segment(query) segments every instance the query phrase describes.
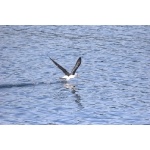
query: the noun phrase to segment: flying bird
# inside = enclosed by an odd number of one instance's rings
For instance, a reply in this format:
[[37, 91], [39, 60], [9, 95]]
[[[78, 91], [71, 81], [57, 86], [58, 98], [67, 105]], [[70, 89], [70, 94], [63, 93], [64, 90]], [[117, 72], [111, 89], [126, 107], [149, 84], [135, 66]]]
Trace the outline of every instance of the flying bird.
[[64, 79], [67, 81], [71, 79], [71, 78], [75, 78], [78, 74], [76, 72], [79, 67], [81, 63], [81, 57], [79, 57], [76, 63], [71, 72], [70, 74], [65, 68], [64, 68], [51, 58], [49, 57], [54, 64], [66, 75], [61, 78]]

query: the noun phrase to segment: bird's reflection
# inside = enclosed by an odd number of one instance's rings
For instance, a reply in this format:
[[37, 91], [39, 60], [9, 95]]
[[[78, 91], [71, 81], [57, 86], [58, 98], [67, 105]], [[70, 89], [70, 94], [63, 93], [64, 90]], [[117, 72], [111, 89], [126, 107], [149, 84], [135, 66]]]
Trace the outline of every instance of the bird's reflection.
[[72, 94], [74, 94], [75, 98], [76, 98], [75, 101], [81, 109], [82, 108], [83, 108], [82, 104], [81, 103], [81, 99], [80, 95], [76, 93], [77, 91], [76, 87], [75, 86], [75, 85], [69, 83], [65, 83], [64, 86], [65, 88], [70, 89]]
[[74, 85], [67, 83], [65, 83], [64, 86], [65, 88], [75, 91], [76, 89]]

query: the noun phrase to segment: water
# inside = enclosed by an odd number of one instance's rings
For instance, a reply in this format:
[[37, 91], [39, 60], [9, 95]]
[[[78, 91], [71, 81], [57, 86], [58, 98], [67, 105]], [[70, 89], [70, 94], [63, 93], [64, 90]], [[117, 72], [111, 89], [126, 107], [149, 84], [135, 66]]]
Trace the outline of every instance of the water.
[[[150, 26], [0, 26], [0, 124], [85, 124], [150, 124]], [[79, 78], [74, 79], [67, 83], [63, 82], [58, 78], [63, 76], [63, 73], [50, 61], [49, 56], [58, 62], [63, 66], [70, 71], [74, 65], [78, 57], [82, 56], [82, 63], [78, 70]]]

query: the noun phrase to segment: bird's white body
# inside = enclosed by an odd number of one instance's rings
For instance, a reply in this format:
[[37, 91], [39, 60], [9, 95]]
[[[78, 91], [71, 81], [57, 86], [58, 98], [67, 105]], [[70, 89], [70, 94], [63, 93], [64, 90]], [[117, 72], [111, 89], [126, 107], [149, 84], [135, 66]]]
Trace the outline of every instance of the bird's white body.
[[76, 77], [77, 75], [77, 73], [74, 74], [76, 75], [71, 75], [67, 76], [67, 75], [64, 76], [60, 79], [65, 79], [66, 81], [70, 81], [69, 80]]

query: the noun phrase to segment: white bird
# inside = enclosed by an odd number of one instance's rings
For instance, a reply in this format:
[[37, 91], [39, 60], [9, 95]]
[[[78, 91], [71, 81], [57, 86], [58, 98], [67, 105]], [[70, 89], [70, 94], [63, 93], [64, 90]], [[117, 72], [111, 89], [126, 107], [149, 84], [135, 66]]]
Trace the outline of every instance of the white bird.
[[52, 61], [58, 68], [62, 70], [65, 75], [65, 76], [62, 77], [62, 79], [65, 79], [67, 81], [71, 79], [71, 78], [75, 78], [77, 75], [76, 71], [80, 65], [81, 63], [81, 58], [80, 56], [76, 63], [74, 67], [71, 72], [72, 73], [70, 73], [60, 65], [52, 59], [49, 57]]

